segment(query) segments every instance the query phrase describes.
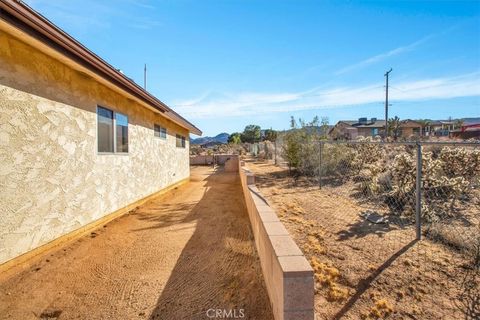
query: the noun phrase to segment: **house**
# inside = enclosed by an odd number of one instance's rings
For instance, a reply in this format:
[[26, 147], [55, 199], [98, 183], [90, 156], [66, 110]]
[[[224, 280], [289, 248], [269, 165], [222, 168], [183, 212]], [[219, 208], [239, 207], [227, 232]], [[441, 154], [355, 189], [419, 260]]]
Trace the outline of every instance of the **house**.
[[42, 16], [23, 3], [15, 1], [0, 1], [0, 155], [2, 164], [0, 168], [0, 217], [0, 265], [27, 253], [38, 252], [51, 244], [110, 220], [136, 206], [149, 197], [189, 179], [189, 134], [202, 135], [200, 130], [169, 107]]
[[476, 121], [478, 122], [470, 121], [465, 121], [465, 123], [458, 129], [453, 130], [449, 132], [449, 137], [451, 138], [466, 139], [476, 139], [480, 140], [480, 120]]
[[424, 135], [427, 136], [435, 136], [440, 137], [445, 136], [449, 136], [449, 132], [456, 129], [458, 126], [456, 121], [452, 120], [435, 120], [431, 121], [427, 121], [423, 129]]
[[422, 136], [423, 130], [423, 124], [420, 122], [414, 120], [408, 119], [400, 121], [400, 124], [398, 132], [398, 137], [402, 137], [405, 138]]
[[376, 118], [371, 118], [370, 120], [367, 118], [360, 118], [357, 120], [343, 120], [338, 122], [334, 127], [330, 129], [329, 134], [334, 140], [340, 139], [351, 140], [355, 139], [360, 136], [367, 137], [373, 137], [379, 135], [384, 135], [385, 124], [385, 120], [379, 120]]
[[[330, 137], [336, 140], [352, 140], [358, 137], [368, 137], [383, 136], [385, 132], [385, 120], [379, 120], [376, 118], [369, 119], [365, 117], [363, 118], [359, 118], [358, 121], [354, 120], [343, 120], [338, 122], [329, 132]], [[413, 136], [420, 136], [422, 132], [422, 124], [413, 120], [408, 119], [400, 122], [397, 132], [398, 137], [407, 138]]]

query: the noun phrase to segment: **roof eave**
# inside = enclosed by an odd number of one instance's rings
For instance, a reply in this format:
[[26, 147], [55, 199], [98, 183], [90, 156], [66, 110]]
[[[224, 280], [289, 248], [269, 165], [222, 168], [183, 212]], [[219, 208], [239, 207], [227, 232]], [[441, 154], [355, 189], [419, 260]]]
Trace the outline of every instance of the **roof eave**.
[[[149, 93], [137, 84], [80, 43], [40, 14], [22, 2], [11, 0], [0, 1], [0, 17], [25, 32], [34, 37], [78, 63], [90, 69], [115, 85], [133, 95], [157, 110], [167, 115], [177, 124], [187, 129], [192, 133], [198, 135], [202, 134], [201, 130], [167, 106], [167, 105]], [[1, 11], [5, 12], [16, 20], [9, 19]]]

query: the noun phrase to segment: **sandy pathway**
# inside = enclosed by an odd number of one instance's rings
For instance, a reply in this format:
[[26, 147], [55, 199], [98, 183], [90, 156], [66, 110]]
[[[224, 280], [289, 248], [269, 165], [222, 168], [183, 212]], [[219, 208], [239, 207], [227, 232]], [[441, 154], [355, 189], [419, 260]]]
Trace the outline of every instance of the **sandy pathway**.
[[205, 312], [211, 308], [244, 310], [245, 319], [272, 319], [271, 312], [257, 256], [253, 245], [251, 232], [239, 181], [237, 175], [221, 172], [214, 173], [211, 168], [200, 167], [192, 169], [192, 181], [161, 196], [68, 246], [53, 252], [28, 269], [8, 279], [0, 279], [0, 319], [208, 319]]

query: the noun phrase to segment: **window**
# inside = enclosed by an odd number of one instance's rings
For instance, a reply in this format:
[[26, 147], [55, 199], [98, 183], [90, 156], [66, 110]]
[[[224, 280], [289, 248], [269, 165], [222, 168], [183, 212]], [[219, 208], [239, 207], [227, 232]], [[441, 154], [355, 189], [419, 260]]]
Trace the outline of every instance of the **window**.
[[98, 123], [97, 127], [98, 141], [98, 152], [114, 152], [113, 127], [113, 111], [101, 107], [97, 107], [97, 118]]
[[378, 128], [372, 128], [372, 136], [376, 136], [380, 133], [379, 132]]
[[119, 113], [115, 113], [116, 131], [116, 148], [115, 152], [122, 153], [128, 153], [128, 117], [125, 115]]
[[128, 153], [128, 116], [115, 112], [106, 108], [98, 106], [97, 109], [97, 142], [98, 152], [103, 153]]
[[177, 134], [176, 137], [176, 147], [183, 148], [187, 147], [186, 146], [186, 144], [185, 137]]
[[166, 139], [167, 131], [167, 129], [163, 127], [159, 126], [161, 125], [154, 124], [154, 136], [157, 137], [164, 139]]

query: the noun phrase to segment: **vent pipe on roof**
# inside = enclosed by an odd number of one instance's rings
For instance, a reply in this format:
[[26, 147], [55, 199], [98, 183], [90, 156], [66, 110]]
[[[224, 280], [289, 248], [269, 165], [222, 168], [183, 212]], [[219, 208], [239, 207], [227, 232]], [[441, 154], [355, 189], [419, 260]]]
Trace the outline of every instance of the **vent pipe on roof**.
[[147, 66], [148, 65], [144, 64], [144, 89], [146, 92], [147, 88]]

